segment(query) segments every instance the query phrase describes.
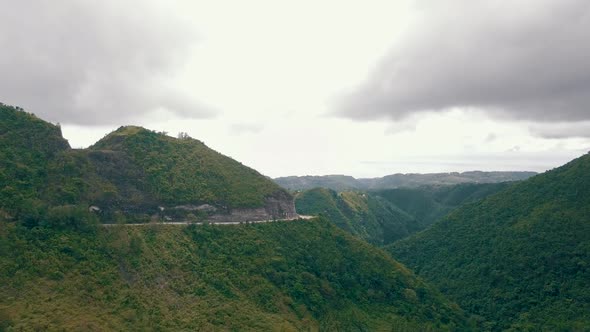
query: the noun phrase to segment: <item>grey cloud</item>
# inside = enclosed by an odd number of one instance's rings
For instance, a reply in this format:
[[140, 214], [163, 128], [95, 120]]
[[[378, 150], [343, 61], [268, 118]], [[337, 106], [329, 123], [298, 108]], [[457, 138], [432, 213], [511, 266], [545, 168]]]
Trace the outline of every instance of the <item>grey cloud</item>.
[[534, 124], [529, 127], [529, 130], [533, 135], [545, 138], [554, 139], [568, 138], [572, 137], [585, 138], [590, 138], [590, 121], [582, 121], [584, 122], [547, 123], [542, 123]]
[[20, 0], [3, 7], [0, 15], [0, 101], [22, 107], [48, 120], [79, 124], [118, 124], [122, 121], [130, 121], [156, 110], [164, 109], [184, 117], [210, 117], [214, 112], [178, 89], [169, 81], [176, 69], [184, 63], [184, 57], [195, 38], [189, 27], [167, 10], [150, 5], [149, 1], [91, 1], [65, 0], [55, 1], [33, 0]]
[[541, 172], [561, 165], [587, 152], [589, 150], [571, 150], [560, 148], [538, 151], [528, 151], [517, 146], [511, 149], [503, 152], [495, 152], [482, 154], [474, 153], [434, 157], [430, 156], [401, 157], [394, 160], [384, 160], [362, 161], [359, 163], [374, 166], [372, 167], [383, 169], [383, 174], [389, 174], [403, 170], [403, 172], [414, 172], [413, 170], [421, 166], [431, 170], [426, 172], [442, 172], [471, 170], [494, 171], [534, 171]]
[[590, 28], [590, 2], [583, 0], [543, 0], [487, 1], [450, 0], [417, 2], [425, 8], [418, 8], [423, 14], [382, 60], [367, 80], [354, 92], [342, 98], [337, 105], [337, 114], [354, 119], [367, 120], [383, 118], [402, 119], [412, 114], [428, 111], [444, 111], [457, 107], [481, 109], [497, 118], [525, 120], [538, 122], [590, 120], [590, 44], [587, 39]]

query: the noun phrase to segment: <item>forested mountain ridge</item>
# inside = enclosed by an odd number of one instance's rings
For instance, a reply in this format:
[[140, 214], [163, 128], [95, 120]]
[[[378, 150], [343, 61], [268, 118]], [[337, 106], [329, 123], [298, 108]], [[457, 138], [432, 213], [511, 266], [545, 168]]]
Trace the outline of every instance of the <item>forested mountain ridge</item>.
[[590, 325], [590, 224], [590, 155], [587, 154], [565, 165], [514, 185], [481, 201], [462, 207], [424, 231], [392, 245], [389, 249], [393, 256], [415, 270], [417, 274], [435, 283], [444, 293], [457, 301], [464, 309], [489, 321], [489, 328], [493, 330], [587, 330]]
[[30, 200], [38, 197], [39, 193], [45, 186], [48, 179], [48, 170], [50, 162], [55, 156], [70, 149], [68, 142], [62, 137], [60, 127], [44, 121], [31, 114], [25, 112], [19, 108], [0, 104], [0, 210], [14, 210], [26, 200]]
[[324, 219], [237, 226], [175, 226], [154, 224], [140, 227], [119, 226], [79, 229], [38, 226], [27, 228], [20, 223], [0, 221], [0, 328], [31, 330], [247, 330], [295, 331], [300, 330], [354, 330], [449, 331], [469, 328], [466, 318], [458, 307], [385, 253], [343, 232]]
[[169, 216], [187, 217], [205, 207], [209, 213], [201, 218], [242, 215], [276, 218], [295, 215], [292, 195], [255, 171], [206, 147], [203, 143], [184, 135], [174, 138], [138, 127], [121, 127], [87, 149], [72, 150], [62, 137], [59, 128], [19, 109], [0, 105], [1, 196], [0, 205], [0, 330], [271, 330], [284, 331], [307, 330], [452, 330], [470, 327], [461, 309], [384, 252], [343, 232], [324, 219], [232, 226], [183, 226], [148, 223], [144, 225], [99, 225], [100, 219], [115, 222], [159, 220]]
[[0, 105], [0, 154], [3, 158], [0, 173], [3, 185], [0, 189], [0, 209], [11, 215], [35, 215], [48, 207], [68, 205], [93, 206], [99, 209], [101, 218], [108, 221], [123, 219], [148, 220], [156, 216], [160, 218], [214, 218], [240, 221], [253, 218], [291, 218], [296, 216], [292, 195], [256, 171], [234, 160], [208, 148], [205, 144], [186, 135], [175, 138], [139, 127], [130, 126], [122, 127], [106, 136], [88, 149], [72, 150], [62, 137], [59, 128], [17, 108]]
[[308, 176], [292, 176], [275, 178], [274, 181], [283, 187], [293, 191], [300, 190], [307, 190], [319, 187], [331, 189], [339, 192], [359, 190], [363, 191], [374, 190], [380, 190], [402, 188], [416, 188], [424, 186], [454, 185], [464, 183], [498, 183], [503, 182], [518, 181], [526, 179], [537, 174], [534, 172], [494, 172], [470, 171], [461, 173], [456, 172], [446, 173], [414, 174], [393, 174], [378, 178], [361, 178], [357, 179], [353, 177], [344, 175]]
[[194, 202], [214, 202], [220, 204], [226, 204], [233, 208], [260, 206], [264, 205], [264, 198], [277, 192], [284, 191], [256, 171], [209, 148], [200, 141], [186, 136], [175, 138], [153, 132], [140, 127], [128, 126], [122, 127], [108, 135], [89, 148], [92, 151], [116, 151], [126, 153], [140, 168], [144, 170], [152, 188], [155, 196], [164, 202], [183, 204]]
[[425, 229], [437, 220], [456, 208], [464, 204], [476, 201], [510, 186], [512, 183], [504, 182], [500, 183], [481, 184], [469, 183], [456, 185], [440, 186], [425, 186], [417, 188], [403, 188], [364, 192], [345, 191], [338, 193], [332, 190], [323, 188], [317, 188], [301, 192], [295, 193], [295, 205], [300, 213], [310, 215], [324, 215], [335, 224], [346, 231], [376, 245], [386, 245]]

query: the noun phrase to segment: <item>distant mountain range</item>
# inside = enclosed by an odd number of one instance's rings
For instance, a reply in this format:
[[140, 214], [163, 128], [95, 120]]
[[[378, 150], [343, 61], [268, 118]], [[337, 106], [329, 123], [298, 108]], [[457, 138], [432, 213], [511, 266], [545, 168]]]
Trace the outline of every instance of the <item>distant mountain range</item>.
[[448, 173], [414, 174], [393, 174], [378, 178], [361, 178], [357, 179], [351, 176], [343, 175], [307, 176], [292, 176], [275, 178], [274, 181], [281, 186], [290, 190], [306, 190], [319, 187], [331, 189], [336, 191], [361, 190], [373, 190], [392, 189], [405, 187], [410, 188], [414, 188], [422, 186], [441, 185], [451, 185], [465, 183], [494, 183], [525, 180], [537, 174], [536, 172], [494, 172], [470, 171], [461, 173], [454, 172]]

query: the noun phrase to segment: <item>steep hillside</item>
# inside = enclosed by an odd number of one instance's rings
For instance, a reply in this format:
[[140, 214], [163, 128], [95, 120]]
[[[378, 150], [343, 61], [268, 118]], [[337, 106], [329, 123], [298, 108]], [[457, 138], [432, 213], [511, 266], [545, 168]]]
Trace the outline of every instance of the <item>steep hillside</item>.
[[69, 149], [69, 143], [62, 138], [60, 128], [44, 121], [31, 114], [25, 112], [18, 108], [5, 105], [0, 103], [0, 210], [4, 209], [8, 212], [13, 212], [20, 206], [39, 197], [40, 190], [44, 187], [47, 180], [47, 168], [53, 157], [61, 152]]
[[56, 156], [49, 165], [48, 171], [50, 175], [43, 195], [44, 201], [50, 206], [55, 206], [73, 204], [88, 206], [96, 206], [101, 209], [99, 216], [106, 221], [114, 221], [116, 212], [124, 212], [130, 219], [132, 215], [139, 216], [144, 215], [143, 219], [149, 219], [149, 216], [158, 212], [158, 206], [162, 204], [151, 191], [146, 172], [125, 153], [117, 151], [71, 150]]
[[392, 204], [409, 215], [412, 216], [416, 223], [413, 229], [420, 230], [425, 229], [444, 216], [461, 205], [477, 201], [502, 190], [512, 185], [512, 182], [503, 182], [501, 183], [485, 183], [479, 184], [471, 183], [467, 183], [455, 185], [431, 186], [425, 186], [417, 188], [401, 188], [375, 191], [371, 191], [370, 194], [381, 198]]
[[449, 173], [415, 174], [394, 174], [379, 178], [364, 178], [356, 179], [350, 176], [338, 175], [316, 176], [300, 176], [280, 177], [273, 180], [283, 187], [292, 190], [307, 190], [319, 187], [331, 189], [339, 192], [359, 190], [365, 191], [370, 190], [380, 190], [400, 188], [416, 188], [424, 186], [431, 186], [454, 185], [464, 183], [495, 183], [524, 180], [537, 174], [533, 172], [490, 172], [472, 171], [460, 173], [455, 172]]
[[0, 212], [34, 223], [48, 207], [64, 205], [92, 206], [103, 221], [110, 222], [126, 219], [137, 221], [147, 221], [155, 219], [190, 220], [202, 219], [240, 221], [281, 218], [292, 218], [296, 215], [292, 195], [256, 171], [207, 147], [201, 142], [184, 135], [179, 138], [174, 138], [139, 127], [122, 127], [107, 136], [88, 149], [72, 150], [61, 136], [60, 129], [18, 109], [1, 105], [0, 110], [0, 167]]
[[457, 301], [463, 308], [488, 320], [492, 331], [511, 328], [517, 330], [586, 330], [590, 324], [590, 223], [590, 155], [586, 155], [561, 167], [512, 186], [484, 200], [459, 209], [427, 230], [392, 245], [389, 249], [395, 257], [412, 268], [420, 275], [438, 285], [443, 292]]
[[511, 183], [500, 183], [496, 184], [464, 184], [452, 186], [434, 186], [415, 188], [404, 188], [367, 192], [353, 192], [347, 191], [339, 193], [328, 189], [318, 188], [296, 194], [295, 203], [298, 211], [303, 214], [314, 215], [322, 214], [326, 216], [340, 228], [369, 242], [378, 245], [388, 244], [422, 230], [457, 207], [483, 198], [511, 185]]
[[340, 228], [356, 236], [376, 245], [381, 245], [389, 243], [418, 231], [416, 227], [417, 223], [413, 217], [379, 197], [360, 192], [345, 192], [339, 193], [325, 188], [317, 188], [296, 194], [295, 204], [298, 212], [307, 215], [323, 215]]
[[465, 318], [459, 309], [385, 253], [343, 232], [324, 220], [300, 221], [238, 226], [199, 226], [183, 227], [167, 225], [92, 227], [92, 215], [78, 216], [76, 227], [53, 222], [29, 229], [14, 223], [0, 222], [0, 327], [27, 330], [267, 330], [285, 331], [306, 330], [335, 330], [358, 331], [375, 330], [430, 331], [466, 329]]
[[121, 152], [126, 154], [139, 167], [145, 172], [150, 190], [159, 200], [169, 204], [186, 204], [198, 202], [213, 203], [220, 206], [225, 205], [229, 208], [246, 208], [263, 206], [267, 197], [283, 192], [279, 187], [256, 171], [205, 146], [202, 142], [185, 136], [179, 139], [160, 134], [138, 127], [121, 127], [98, 142], [89, 149], [92, 151]]

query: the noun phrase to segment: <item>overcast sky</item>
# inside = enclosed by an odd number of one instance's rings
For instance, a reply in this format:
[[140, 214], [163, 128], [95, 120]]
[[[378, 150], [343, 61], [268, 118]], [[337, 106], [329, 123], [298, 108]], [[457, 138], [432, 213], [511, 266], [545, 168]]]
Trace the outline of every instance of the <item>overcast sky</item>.
[[0, 102], [20, 106], [48, 121], [61, 123], [64, 135], [73, 147], [86, 147], [121, 125], [134, 124], [175, 135], [181, 131], [269, 176], [342, 174], [369, 178], [393, 173], [483, 170], [548, 170], [590, 150], [590, 2], [585, 0], [445, 1], [304, 1], [253, 0], [247, 1], [164, 1], [18, 0], [3, 4], [0, 16]]

